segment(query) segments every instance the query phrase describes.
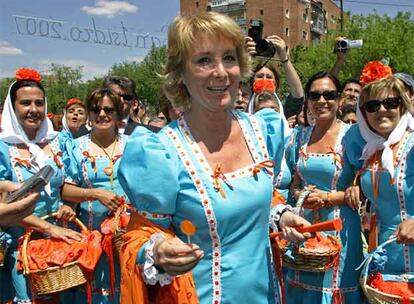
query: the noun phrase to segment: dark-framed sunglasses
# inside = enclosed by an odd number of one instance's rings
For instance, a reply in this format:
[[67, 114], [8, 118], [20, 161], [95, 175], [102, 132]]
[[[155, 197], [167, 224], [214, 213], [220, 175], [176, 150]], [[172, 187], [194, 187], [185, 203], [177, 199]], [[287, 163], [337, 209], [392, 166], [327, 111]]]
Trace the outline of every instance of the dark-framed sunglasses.
[[334, 100], [338, 98], [339, 96], [339, 92], [335, 90], [333, 91], [316, 92], [312, 92], [312, 91], [308, 93], [308, 99], [312, 101], [317, 101], [319, 100], [321, 96], [323, 96], [325, 100]]
[[89, 111], [97, 115], [103, 110], [107, 115], [111, 115], [115, 113], [115, 108], [113, 107], [103, 106], [105, 107], [94, 106], [89, 108]]
[[364, 108], [366, 112], [371, 113], [377, 112], [382, 104], [386, 110], [395, 109], [396, 109], [400, 106], [402, 102], [402, 98], [399, 96], [397, 97], [392, 97], [386, 98], [382, 100], [370, 100], [365, 103], [364, 102], [363, 108]]
[[130, 101], [134, 99], [134, 96], [133, 95], [125, 94], [120, 94], [118, 95], [126, 101]]

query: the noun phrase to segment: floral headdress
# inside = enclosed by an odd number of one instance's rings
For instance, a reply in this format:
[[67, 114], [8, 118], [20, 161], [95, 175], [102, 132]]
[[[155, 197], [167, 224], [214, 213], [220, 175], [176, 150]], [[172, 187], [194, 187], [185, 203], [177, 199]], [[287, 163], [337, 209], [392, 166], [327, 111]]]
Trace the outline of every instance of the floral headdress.
[[42, 78], [42, 77], [36, 70], [32, 69], [25, 68], [21, 68], [17, 70], [15, 76], [18, 81], [23, 80], [31, 80], [36, 82], [40, 82]]
[[259, 94], [263, 92], [275, 93], [276, 89], [276, 87], [274, 81], [275, 80], [267, 79], [257, 79], [253, 84], [253, 90], [255, 94]]
[[82, 101], [76, 98], [72, 98], [68, 100], [65, 106], [65, 108], [68, 108], [74, 104], [78, 104], [83, 105]]
[[382, 62], [380, 61], [371, 61], [366, 64], [363, 69], [359, 80], [363, 86], [377, 80], [384, 78], [386, 78], [392, 75], [392, 71], [390, 67]]

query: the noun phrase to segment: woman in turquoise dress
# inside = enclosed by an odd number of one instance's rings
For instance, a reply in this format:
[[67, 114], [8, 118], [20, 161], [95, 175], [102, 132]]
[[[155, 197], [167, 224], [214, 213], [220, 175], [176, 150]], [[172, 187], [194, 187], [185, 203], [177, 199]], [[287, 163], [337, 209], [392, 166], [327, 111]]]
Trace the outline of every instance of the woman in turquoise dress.
[[[0, 146], [0, 172], [1, 180], [7, 180], [20, 183], [27, 179], [45, 165], [51, 165], [55, 171], [50, 183], [41, 192], [32, 215], [23, 219], [18, 226], [12, 226], [5, 229], [6, 233], [10, 235], [12, 241], [5, 260], [5, 266], [0, 269], [0, 301], [7, 303], [31, 303], [32, 295], [29, 281], [22, 272], [17, 270], [18, 240], [25, 232], [27, 227], [49, 235], [54, 238], [61, 239], [67, 241], [71, 239], [80, 240], [80, 234], [72, 230], [60, 227], [41, 219], [44, 216], [58, 211], [61, 207], [60, 191], [64, 180], [64, 169], [62, 159], [62, 150], [57, 134], [53, 129], [51, 122], [46, 116], [47, 110], [45, 91], [40, 83], [41, 77], [36, 71], [27, 69], [20, 69], [16, 74], [18, 80], [11, 85], [5, 103], [2, 118], [2, 131], [0, 138], [5, 144]], [[36, 302], [47, 301], [52, 304], [58, 300], [56, 295], [36, 297]]]
[[[414, 271], [414, 252], [412, 226], [414, 214], [414, 193], [412, 185], [414, 184], [414, 166], [409, 164], [414, 162], [414, 119], [410, 113], [412, 109], [412, 104], [403, 83], [395, 76], [369, 83], [364, 87], [361, 94], [357, 110], [358, 120], [358, 128], [354, 130], [354, 136], [346, 138], [346, 144], [351, 145], [353, 149], [346, 153], [347, 159], [351, 166], [360, 172], [360, 188], [363, 194], [371, 203], [370, 213], [371, 217], [370, 248], [374, 249], [395, 234], [398, 242], [403, 244], [391, 243], [386, 248], [386, 255], [387, 259], [382, 274], [397, 275]], [[347, 193], [350, 198], [350, 205], [354, 208], [358, 208], [359, 198], [358, 188], [352, 186]], [[362, 165], [360, 159], [364, 160]]]
[[[118, 179], [118, 169], [126, 141], [126, 136], [118, 134], [117, 124], [120, 120], [121, 102], [120, 97], [109, 89], [97, 89], [90, 93], [86, 100], [87, 107], [91, 125], [91, 132], [74, 140], [66, 142], [66, 150], [64, 161], [67, 168], [67, 175], [61, 196], [68, 202], [79, 203], [78, 218], [91, 230], [101, 231], [101, 225], [111, 212], [116, 210], [121, 203], [126, 200]], [[95, 270], [92, 288], [93, 303], [119, 303], [119, 264], [108, 257], [113, 253], [105, 249]], [[87, 296], [85, 288], [80, 288], [76, 294], [75, 303], [86, 303]], [[110, 270], [114, 264], [114, 273]]]
[[[174, 106], [182, 106], [186, 109], [183, 115], [156, 134], [139, 127], [129, 139], [119, 171], [120, 182], [131, 202], [153, 222], [173, 230], [177, 237], [166, 239], [160, 234], [153, 234], [150, 240], [136, 252], [136, 262], [142, 270], [143, 279], [148, 284], [169, 285], [174, 277], [192, 271], [199, 303], [280, 303], [279, 287], [272, 261], [269, 238], [269, 223], [284, 229], [285, 235], [296, 240], [305, 238], [294, 229], [285, 227], [308, 223], [281, 205], [270, 210], [275, 162], [277, 168], [283, 154], [283, 129], [279, 113], [266, 109], [254, 116], [232, 110], [241, 76], [248, 73], [249, 63], [244, 44], [244, 35], [235, 22], [227, 16], [211, 12], [191, 17], [177, 17], [170, 27], [169, 33], [168, 60], [165, 73], [164, 91]], [[185, 220], [189, 220], [195, 225], [196, 231], [189, 241], [179, 225]]]
[[362, 295], [359, 286], [359, 272], [355, 270], [360, 264], [362, 260], [362, 248], [359, 217], [357, 212], [351, 209], [344, 201], [344, 190], [351, 185], [354, 175], [343, 166], [343, 154], [346, 149], [343, 143], [343, 139], [349, 127], [336, 118], [340, 93], [340, 84], [337, 78], [326, 72], [319, 72], [311, 77], [305, 88], [306, 95], [310, 110], [315, 118], [315, 125], [299, 129], [296, 135], [295, 145], [296, 163], [296, 171], [293, 183], [293, 193], [297, 201], [307, 192], [300, 213], [311, 222], [318, 222], [340, 218], [343, 222], [343, 231], [330, 233], [341, 239], [342, 248], [338, 265], [324, 272], [310, 272], [300, 271], [290, 268], [287, 275], [286, 284], [286, 293], [287, 303], [342, 303], [361, 303]]

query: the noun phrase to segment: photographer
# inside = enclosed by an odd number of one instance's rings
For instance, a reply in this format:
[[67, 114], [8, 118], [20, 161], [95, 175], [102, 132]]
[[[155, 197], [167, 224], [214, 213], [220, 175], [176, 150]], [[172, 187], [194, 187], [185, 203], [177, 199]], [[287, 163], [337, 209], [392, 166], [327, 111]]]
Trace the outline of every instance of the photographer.
[[[253, 72], [254, 74], [252, 80], [263, 78], [271, 78], [275, 80], [276, 90], [280, 87], [280, 81], [277, 69], [273, 63], [269, 63], [269, 60], [279, 61], [283, 67], [290, 93], [287, 97], [284, 103], [284, 114], [287, 119], [298, 114], [301, 110], [303, 104], [304, 98], [303, 88], [299, 77], [294, 67], [289, 58], [288, 49], [284, 40], [276, 35], [270, 35], [265, 39], [269, 44], [270, 48], [274, 47], [273, 56], [264, 61], [262, 60], [254, 67]], [[255, 40], [251, 37], [246, 37], [246, 44], [248, 53], [252, 56], [256, 56], [257, 52], [256, 44]]]
[[3, 226], [15, 225], [24, 218], [28, 216], [33, 212], [39, 193], [31, 193], [26, 197], [15, 202], [8, 204], [4, 203], [6, 197], [6, 193], [19, 189], [19, 184], [14, 183], [9, 181], [0, 181], [0, 225]]

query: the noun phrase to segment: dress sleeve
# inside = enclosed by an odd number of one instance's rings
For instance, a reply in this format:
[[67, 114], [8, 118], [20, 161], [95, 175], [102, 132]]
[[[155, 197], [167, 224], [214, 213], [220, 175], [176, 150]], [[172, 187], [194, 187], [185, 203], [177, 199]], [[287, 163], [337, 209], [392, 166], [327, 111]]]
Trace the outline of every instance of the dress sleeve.
[[4, 181], [5, 180], [12, 180], [12, 172], [9, 153], [9, 149], [8, 145], [1, 141], [0, 142], [0, 180]]
[[362, 151], [366, 142], [362, 137], [359, 131], [358, 125], [354, 123], [349, 129], [345, 135], [343, 139], [343, 146], [345, 147], [343, 155], [343, 159], [346, 167], [347, 165], [352, 170], [354, 174], [363, 167], [364, 161], [360, 159], [362, 154]]
[[163, 216], [170, 216], [175, 213], [177, 196], [179, 191], [178, 174], [178, 167], [179, 161], [178, 156], [163, 132], [155, 133], [143, 127], [138, 126], [129, 138], [125, 148], [118, 172], [119, 181], [130, 201], [139, 212], [146, 212]]
[[82, 184], [81, 168], [81, 164], [79, 162], [76, 157], [77, 152], [79, 152], [79, 147], [78, 140], [70, 139], [66, 139], [64, 142], [62, 151], [63, 153], [63, 160], [65, 171], [65, 182], [68, 183], [73, 184], [78, 186]]
[[266, 140], [267, 147], [270, 159], [274, 161], [275, 167], [275, 176], [279, 173], [284, 150], [285, 141], [284, 140], [284, 128], [281, 117], [279, 113], [273, 110], [269, 109], [263, 109], [255, 114], [256, 117], [259, 118], [261, 129]]

